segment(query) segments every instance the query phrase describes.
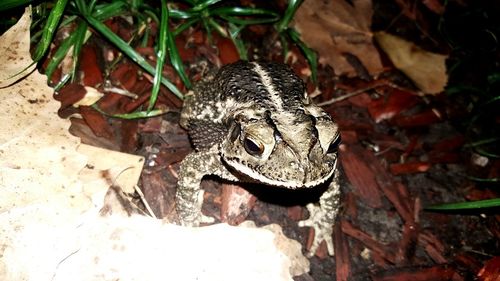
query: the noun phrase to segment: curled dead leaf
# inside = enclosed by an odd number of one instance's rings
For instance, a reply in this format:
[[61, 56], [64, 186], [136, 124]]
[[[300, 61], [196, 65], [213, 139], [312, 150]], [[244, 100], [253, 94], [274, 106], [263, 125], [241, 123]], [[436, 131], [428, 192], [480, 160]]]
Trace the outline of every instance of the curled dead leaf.
[[393, 64], [410, 78], [415, 84], [419, 88], [425, 93], [432, 94], [436, 94], [442, 92], [447, 83], [448, 77], [446, 73], [446, 62], [447, 56], [426, 51], [412, 43], [393, 35], [383, 32], [379, 32], [375, 34], [375, 38], [380, 46], [389, 57]]

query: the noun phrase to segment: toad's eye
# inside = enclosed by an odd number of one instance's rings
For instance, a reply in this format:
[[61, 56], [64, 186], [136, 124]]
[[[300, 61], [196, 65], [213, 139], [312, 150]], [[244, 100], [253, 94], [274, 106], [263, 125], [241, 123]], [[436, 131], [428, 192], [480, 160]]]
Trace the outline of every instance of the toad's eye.
[[341, 142], [341, 139], [340, 134], [337, 134], [337, 135], [334, 139], [330, 144], [327, 151], [327, 154], [334, 153], [336, 153]]
[[254, 156], [261, 156], [264, 151], [264, 146], [259, 142], [253, 140], [247, 137], [246, 136], [243, 142], [244, 147], [247, 152], [248, 153]]

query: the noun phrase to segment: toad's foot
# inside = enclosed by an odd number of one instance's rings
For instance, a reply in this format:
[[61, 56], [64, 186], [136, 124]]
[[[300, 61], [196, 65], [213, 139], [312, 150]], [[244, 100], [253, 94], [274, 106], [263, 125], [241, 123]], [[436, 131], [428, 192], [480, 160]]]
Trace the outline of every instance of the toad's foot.
[[334, 255], [334, 246], [332, 237], [333, 231], [333, 224], [325, 212], [325, 210], [318, 206], [311, 203], [306, 206], [310, 214], [309, 218], [305, 220], [299, 221], [298, 224], [300, 227], [304, 227], [308, 226], [314, 228], [314, 237], [312, 245], [307, 255], [308, 257], [312, 257], [316, 252], [322, 241], [325, 241], [327, 246], [328, 254], [332, 256]]
[[[203, 202], [203, 198], [204, 190], [198, 190], [194, 204], [189, 204], [191, 202], [186, 202], [188, 204], [184, 204], [182, 208], [178, 208], [178, 212], [180, 224], [184, 226], [198, 226], [202, 223], [212, 223], [216, 220], [213, 217], [207, 216], [202, 213], [201, 210]], [[178, 200], [177, 204], [183, 204], [184, 202], [183, 200]]]

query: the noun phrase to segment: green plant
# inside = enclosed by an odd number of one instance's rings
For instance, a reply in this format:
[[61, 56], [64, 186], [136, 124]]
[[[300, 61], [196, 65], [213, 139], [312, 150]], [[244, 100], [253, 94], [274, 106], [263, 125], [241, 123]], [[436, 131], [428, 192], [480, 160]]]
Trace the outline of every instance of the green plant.
[[170, 9], [172, 18], [178, 20], [184, 20], [173, 32], [173, 35], [176, 36], [189, 27], [199, 23], [204, 27], [208, 36], [211, 36], [212, 31], [215, 31], [224, 37], [229, 38], [233, 41], [242, 59], [247, 59], [247, 51], [244, 43], [239, 36], [240, 32], [248, 25], [270, 23], [278, 21], [280, 17], [277, 13], [268, 10], [256, 8], [228, 6], [219, 6], [222, 0], [208, 0], [202, 1], [184, 0], [191, 8], [184, 10], [175, 7]]
[[464, 210], [471, 209], [478, 209], [487, 208], [500, 207], [500, 198], [496, 198], [492, 199], [466, 202], [452, 203], [435, 205], [426, 208], [427, 210], [438, 211]]
[[[247, 48], [240, 35], [241, 31], [249, 25], [274, 23], [283, 44], [285, 53], [287, 49], [287, 38], [296, 44], [304, 53], [312, 68], [312, 79], [316, 82], [316, 54], [301, 41], [297, 32], [287, 26], [303, 0], [290, 0], [287, 8], [282, 18], [275, 12], [259, 8], [231, 6], [225, 5], [222, 0], [185, 0], [168, 3], [164, 0], [159, 2], [143, 0], [113, 0], [109, 1], [87, 0], [55, 0], [41, 2], [35, 9], [38, 18], [33, 24], [39, 31], [33, 34], [32, 40], [37, 41], [37, 46], [33, 54], [33, 59], [37, 64], [45, 57], [58, 29], [67, 27], [73, 30], [58, 46], [45, 69], [46, 75], [50, 78], [70, 51], [73, 61], [71, 71], [59, 80], [54, 88], [59, 89], [66, 83], [75, 79], [82, 47], [94, 32], [105, 38], [114, 46], [154, 77], [152, 94], [146, 110], [133, 113], [113, 116], [121, 118], [140, 118], [161, 114], [162, 110], [153, 110], [162, 83], [181, 100], [184, 96], [177, 87], [160, 74], [167, 61], [173, 66], [186, 88], [191, 88], [191, 83], [184, 69], [184, 65], [175, 44], [175, 37], [188, 28], [198, 24], [204, 27], [208, 36], [214, 31], [233, 41], [242, 59], [247, 59]], [[157, 60], [155, 67], [146, 61], [132, 46], [145, 43], [149, 35], [147, 24], [151, 21], [156, 22], [159, 27], [156, 43]], [[128, 43], [111, 31], [103, 22], [117, 16], [131, 16], [136, 27], [134, 37]], [[0, 2], [0, 12], [17, 7], [21, 7], [33, 2], [29, 0], [8, 0]], [[170, 31], [174, 22], [178, 25]]]
[[312, 82], [316, 84], [317, 80], [317, 54], [311, 49], [302, 41], [300, 40], [300, 36], [298, 32], [294, 29], [289, 27], [289, 23], [293, 18], [298, 8], [302, 4], [303, 0], [289, 0], [287, 8], [284, 15], [281, 19], [275, 26], [280, 38], [283, 48], [283, 53], [286, 55], [288, 52], [288, 39], [295, 43], [304, 54], [310, 66], [311, 70], [311, 76]]

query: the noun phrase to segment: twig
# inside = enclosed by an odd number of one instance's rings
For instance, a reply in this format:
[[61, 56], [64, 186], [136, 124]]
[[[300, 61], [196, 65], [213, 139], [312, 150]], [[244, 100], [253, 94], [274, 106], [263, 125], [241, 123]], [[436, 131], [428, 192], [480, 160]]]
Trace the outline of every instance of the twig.
[[135, 190], [138, 194], [140, 198], [148, 212], [150, 216], [156, 219], [158, 219], [157, 218], [149, 204], [145, 198], [144, 194], [143, 193], [138, 186], [139, 185], [134, 185], [134, 188]]
[[316, 104], [319, 106], [324, 106], [329, 105], [334, 103], [339, 102], [354, 96], [358, 95], [362, 93], [380, 86], [381, 85], [374, 85], [369, 87], [357, 90], [353, 92], [346, 94], [342, 96], [333, 98], [332, 99]]

